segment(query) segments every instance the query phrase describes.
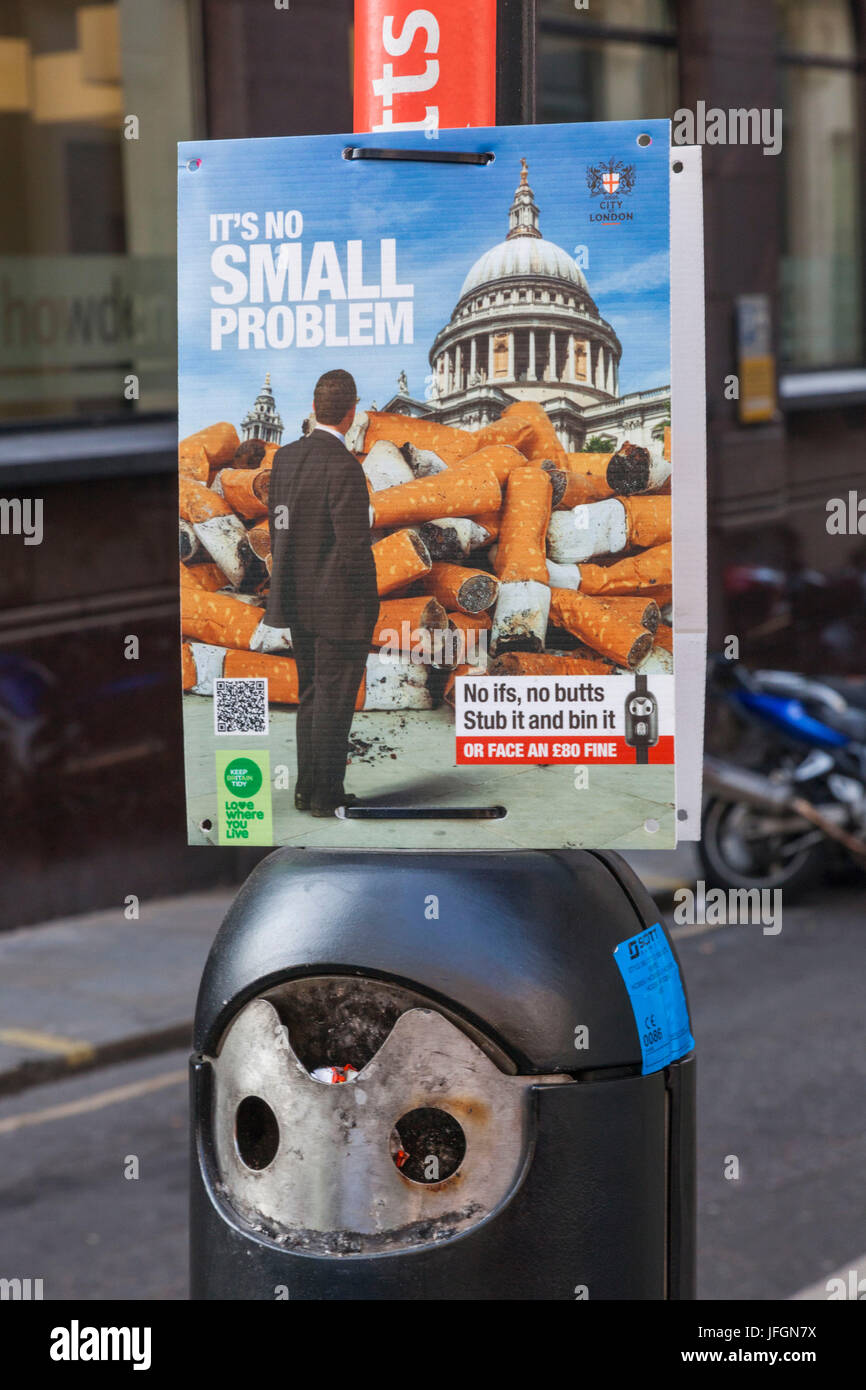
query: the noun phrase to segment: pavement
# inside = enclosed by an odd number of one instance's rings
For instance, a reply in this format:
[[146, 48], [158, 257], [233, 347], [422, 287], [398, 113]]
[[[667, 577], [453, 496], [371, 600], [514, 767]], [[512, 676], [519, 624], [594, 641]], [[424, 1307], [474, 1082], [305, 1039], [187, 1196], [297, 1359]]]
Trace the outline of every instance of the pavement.
[[189, 1045], [198, 983], [212, 939], [233, 897], [234, 889], [224, 889], [142, 903], [138, 918], [126, 918], [125, 909], [102, 911], [20, 929], [0, 936], [0, 1094], [10, 1094], [34, 1084], [61, 1079], [75, 1071], [105, 1065]]
[[[126, 917], [134, 906], [57, 920], [0, 935], [0, 1095], [8, 1095], [37, 1084], [63, 1079], [72, 1073], [189, 1046], [199, 980], [212, 940], [236, 892], [230, 888], [141, 903], [138, 916]], [[694, 880], [693, 848], [683, 847], [673, 852], [637, 853], [627, 856], [662, 907], [669, 904], [674, 887]]]

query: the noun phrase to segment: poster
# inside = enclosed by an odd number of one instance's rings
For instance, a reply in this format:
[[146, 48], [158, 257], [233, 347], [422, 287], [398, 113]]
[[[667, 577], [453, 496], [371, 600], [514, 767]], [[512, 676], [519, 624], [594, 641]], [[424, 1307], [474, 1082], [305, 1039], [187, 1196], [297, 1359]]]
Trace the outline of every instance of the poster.
[[669, 848], [676, 844], [671, 417], [669, 124], [656, 121], [411, 133], [188, 143], [179, 146], [179, 463], [183, 703], [190, 843], [459, 848]]

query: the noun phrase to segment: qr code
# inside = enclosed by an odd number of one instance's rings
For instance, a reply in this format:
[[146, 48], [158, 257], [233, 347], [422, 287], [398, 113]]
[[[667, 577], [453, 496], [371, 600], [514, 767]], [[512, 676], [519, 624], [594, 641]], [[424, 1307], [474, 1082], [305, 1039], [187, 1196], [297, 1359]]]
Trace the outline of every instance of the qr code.
[[266, 678], [227, 678], [219, 677], [214, 680], [214, 703], [215, 733], [224, 735], [243, 734], [257, 734], [266, 735], [268, 731], [268, 683]]

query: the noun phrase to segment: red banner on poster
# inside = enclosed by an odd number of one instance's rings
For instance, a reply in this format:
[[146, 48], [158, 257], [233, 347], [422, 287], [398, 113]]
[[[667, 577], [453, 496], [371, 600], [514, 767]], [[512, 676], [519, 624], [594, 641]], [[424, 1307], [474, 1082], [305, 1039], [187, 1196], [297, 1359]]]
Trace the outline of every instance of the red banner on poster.
[[359, 132], [426, 130], [463, 126], [491, 126], [495, 124], [496, 0], [429, 0], [423, 8], [409, 0], [355, 0], [355, 54], [354, 129]]
[[[581, 765], [616, 764], [635, 765], [637, 751], [621, 737], [607, 737], [602, 734], [596, 734], [590, 738], [570, 738], [566, 735], [555, 738], [549, 736], [501, 737], [472, 738], [458, 735], [456, 742], [456, 761], [458, 765], [474, 764], [497, 765], [520, 764], [566, 764]], [[647, 750], [649, 764], [674, 764], [674, 736], [661, 736], [656, 744]]]

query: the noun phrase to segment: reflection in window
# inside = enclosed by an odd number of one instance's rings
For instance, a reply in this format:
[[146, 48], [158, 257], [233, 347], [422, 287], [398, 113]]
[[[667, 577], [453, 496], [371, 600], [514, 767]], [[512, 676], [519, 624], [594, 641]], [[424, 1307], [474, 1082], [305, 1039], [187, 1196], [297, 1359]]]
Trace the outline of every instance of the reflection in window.
[[864, 357], [863, 328], [862, 235], [860, 211], [857, 48], [851, 7], [847, 0], [778, 0], [781, 54], [782, 104], [784, 114], [780, 348], [783, 365], [796, 368], [816, 368], [858, 364]]
[[669, 118], [677, 105], [677, 67], [674, 13], [672, 0], [593, 0], [589, 9], [576, 11], [572, 0], [540, 0], [538, 47], [539, 120], [545, 122]]
[[[175, 404], [175, 335], [176, 141], [195, 135], [188, 0], [131, 0], [94, 4], [63, 0], [0, 0], [0, 263], [0, 419], [104, 414], [171, 409]], [[134, 375], [140, 380], [140, 398], [125, 399], [124, 380]], [[138, 140], [123, 137], [131, 115], [138, 119]]]

